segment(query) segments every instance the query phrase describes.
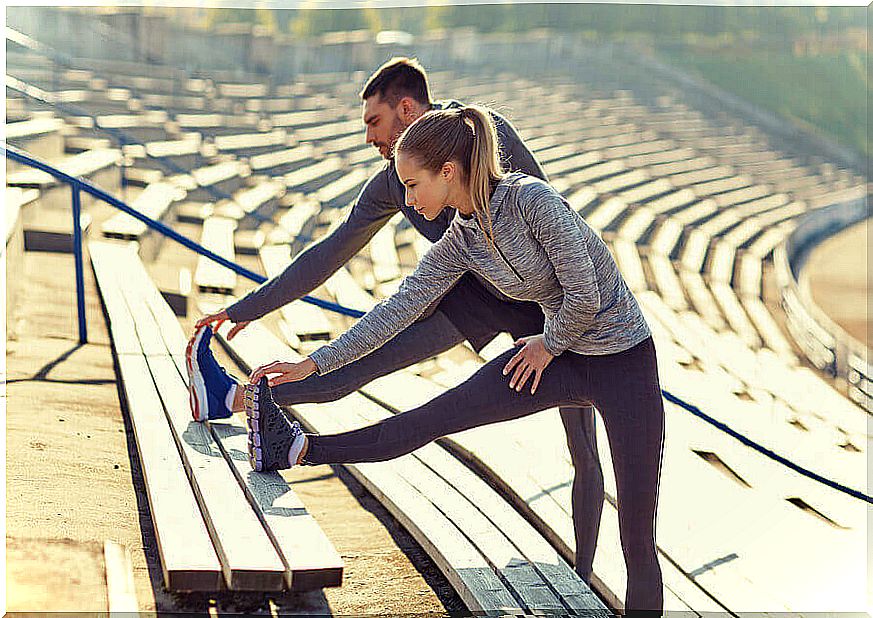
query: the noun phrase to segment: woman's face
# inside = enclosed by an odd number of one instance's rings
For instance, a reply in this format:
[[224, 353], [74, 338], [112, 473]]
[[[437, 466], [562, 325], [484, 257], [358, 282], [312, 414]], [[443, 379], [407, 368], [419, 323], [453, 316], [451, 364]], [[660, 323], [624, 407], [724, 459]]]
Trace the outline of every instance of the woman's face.
[[445, 208], [450, 206], [450, 195], [454, 187], [455, 175], [455, 165], [450, 162], [446, 163], [438, 173], [420, 167], [414, 158], [403, 152], [398, 152], [395, 161], [396, 171], [405, 188], [405, 198], [406, 204], [430, 221], [436, 219]]

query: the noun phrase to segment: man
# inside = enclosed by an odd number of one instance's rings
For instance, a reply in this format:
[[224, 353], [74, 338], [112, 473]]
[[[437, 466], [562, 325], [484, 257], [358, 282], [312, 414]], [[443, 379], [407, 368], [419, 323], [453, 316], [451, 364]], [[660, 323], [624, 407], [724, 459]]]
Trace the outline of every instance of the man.
[[[192, 377], [192, 401], [196, 420], [223, 418], [243, 409], [243, 389], [216, 363], [209, 349], [212, 331], [202, 326], [229, 320], [235, 324], [227, 338], [233, 338], [247, 324], [313, 291], [363, 248], [399, 210], [421, 234], [435, 243], [449, 226], [454, 209], [446, 209], [434, 221], [428, 221], [405, 203], [405, 188], [397, 176], [392, 158], [393, 145], [403, 130], [428, 110], [461, 106], [458, 101], [432, 102], [425, 71], [415, 59], [395, 58], [384, 64], [372, 75], [361, 92], [367, 143], [375, 146], [386, 161], [384, 166], [367, 181], [345, 220], [327, 236], [300, 253], [284, 271], [227, 308], [199, 320], [188, 354]], [[488, 282], [469, 272], [415, 323], [385, 345], [356, 362], [323, 376], [314, 375], [302, 381], [274, 385], [272, 395], [280, 405], [334, 401], [379, 377], [439, 354], [467, 340], [478, 352], [500, 332], [509, 332], [516, 338], [543, 332], [544, 315], [537, 304], [507, 299]], [[596, 447], [593, 408], [562, 408], [561, 414], [576, 472], [573, 490], [573, 512], [577, 533], [576, 571], [589, 582], [603, 501], [603, 479]], [[507, 119], [494, 113], [504, 170], [521, 171], [545, 180], [545, 173]]]

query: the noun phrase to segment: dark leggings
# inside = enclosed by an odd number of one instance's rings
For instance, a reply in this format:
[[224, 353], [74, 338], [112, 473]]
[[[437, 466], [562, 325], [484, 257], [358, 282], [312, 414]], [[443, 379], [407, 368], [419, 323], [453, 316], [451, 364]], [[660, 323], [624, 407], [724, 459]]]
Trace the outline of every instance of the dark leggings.
[[[314, 374], [305, 380], [280, 384], [273, 388], [273, 397], [279, 405], [290, 406], [300, 403], [317, 403], [335, 401], [380, 377], [437, 355], [463, 342], [465, 338], [441, 309], [414, 323], [369, 355], [325, 375]], [[575, 472], [572, 489], [572, 513], [576, 538], [574, 569], [589, 584], [604, 502], [604, 482], [596, 441], [595, 410], [587, 403], [580, 407], [562, 407], [560, 411]], [[505, 305], [500, 312], [478, 316], [481, 324], [492, 324], [491, 328], [508, 332], [515, 338], [543, 333], [543, 315], [538, 306]], [[490, 306], [477, 295], [469, 294], [445, 298], [442, 304], [455, 303], [458, 307], [448, 306], [460, 315], [465, 307], [485, 311]]]
[[331, 435], [311, 435], [304, 463], [311, 465], [384, 461], [406, 454], [440, 437], [491, 423], [513, 419], [549, 408], [578, 406], [583, 402], [593, 402], [603, 418], [612, 456], [616, 482], [620, 537], [628, 574], [626, 609], [663, 611], [662, 577], [655, 546], [655, 521], [664, 437], [664, 411], [659, 382], [655, 349], [651, 337], [620, 353], [598, 356], [567, 352], [555, 358], [547, 368], [535, 395], [528, 388], [519, 393], [507, 386], [512, 375], [504, 376], [501, 370], [517, 350], [509, 350], [482, 367], [468, 380], [419, 407], [357, 430]]

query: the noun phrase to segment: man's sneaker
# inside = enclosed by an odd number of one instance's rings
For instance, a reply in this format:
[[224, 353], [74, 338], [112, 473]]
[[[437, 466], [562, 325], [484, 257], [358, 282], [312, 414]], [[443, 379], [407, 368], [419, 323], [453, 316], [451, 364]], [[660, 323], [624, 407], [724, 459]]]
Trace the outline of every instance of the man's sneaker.
[[189, 375], [189, 392], [193, 418], [197, 421], [220, 419], [232, 416], [232, 411], [228, 408], [226, 400], [230, 387], [237, 383], [214, 358], [210, 348], [212, 330], [210, 326], [206, 325], [196, 331], [186, 349], [186, 363]]
[[298, 454], [301, 449], [304, 439], [303, 430], [297, 421], [289, 422], [273, 399], [267, 378], [263, 377], [257, 385], [245, 384], [244, 399], [248, 429], [248, 450], [250, 463], [253, 470], [260, 472], [290, 468], [289, 452], [293, 447]]

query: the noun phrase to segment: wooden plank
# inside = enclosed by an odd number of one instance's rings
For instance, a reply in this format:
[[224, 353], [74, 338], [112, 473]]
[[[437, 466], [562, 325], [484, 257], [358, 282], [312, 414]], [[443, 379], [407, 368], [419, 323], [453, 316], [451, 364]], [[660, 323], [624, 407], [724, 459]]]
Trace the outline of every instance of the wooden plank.
[[[429, 444], [416, 451], [402, 466], [393, 461], [395, 470], [414, 487], [427, 488], [426, 496], [437, 508], [448, 516], [483, 554], [524, 604], [531, 609], [565, 609], [564, 605], [543, 577], [543, 573], [514, 543], [541, 538], [524, 520], [504, 517], [512, 509], [485, 485], [476, 485], [472, 473], [435, 444]], [[352, 410], [368, 424], [391, 416], [386, 410], [360, 396], [350, 400], [354, 403]], [[564, 583], [575, 582], [577, 594], [590, 591], [554, 553], [556, 569], [563, 563], [562, 579]], [[501, 518], [503, 524], [517, 524], [503, 529], [488, 517], [488, 512]], [[463, 486], [475, 490], [472, 495], [461, 490]]]
[[[297, 300], [283, 306], [280, 310], [288, 328], [301, 341], [330, 341], [332, 328], [331, 324], [320, 307]], [[271, 278], [279, 275], [291, 261], [287, 248], [278, 245], [262, 247], [259, 253], [266, 275]]]
[[[176, 187], [165, 183], [152, 183], [131, 203], [131, 207], [156, 220], [161, 221], [173, 202], [181, 198], [185, 194]], [[139, 240], [149, 229], [146, 224], [124, 212], [119, 212], [103, 223], [101, 227], [104, 236], [134, 240]]]
[[[159, 296], [153, 285], [144, 285], [145, 272], [131, 244], [126, 247], [92, 242], [92, 256], [96, 254], [103, 270], [111, 268], [123, 275], [100, 283], [114, 292], [109, 304], [113, 317], [123, 310], [136, 318], [126, 323], [125, 337], [128, 342], [135, 336], [142, 346], [138, 353], [131, 346], [122, 358], [142, 359], [143, 354], [148, 355], [148, 363], [133, 361], [142, 372], [126, 377], [149, 385], [153, 390], [150, 401], [153, 424], [162, 423], [159, 427], [150, 426], [149, 431], [166, 439], [168, 448], [181, 447], [182, 458], [179, 465], [189, 472], [197, 501], [204, 506], [205, 523], [215, 542], [227, 586], [232, 589], [281, 589], [285, 569], [242, 494], [238, 500], [229, 497], [227, 492], [238, 486], [219, 450], [215, 445], [206, 427], [190, 419], [188, 393], [178, 371], [184, 368], [184, 340], [177, 321], [171, 316], [176, 326], [173, 348], [181, 348], [176, 356], [182, 367], [170, 359], [162, 338], [156, 338], [154, 334], [164, 332], [166, 337], [174, 338], [174, 329], [159, 328], [148, 306], [149, 299], [154, 303]], [[162, 399], [168, 416], [160, 412]], [[189, 493], [193, 487], [185, 479]], [[154, 391], [156, 382], [161, 395]], [[211, 589], [220, 587], [217, 581]], [[173, 426], [166, 424], [169, 417]]]
[[401, 272], [395, 242], [395, 234], [397, 218], [403, 217], [402, 213], [398, 213], [381, 229], [374, 235], [369, 244], [369, 250], [372, 261], [373, 274], [377, 283], [383, 283], [400, 278]]
[[259, 520], [252, 509], [208, 427], [191, 419], [188, 392], [173, 361], [166, 356], [153, 356], [148, 358], [149, 367], [157, 384], [168, 415], [182, 451], [187, 470], [223, 566], [227, 588], [234, 590], [281, 590], [284, 584], [286, 569]]
[[185, 472], [181, 458], [162, 410], [162, 405], [154, 386], [144, 357], [136, 354], [116, 354], [117, 361], [142, 469], [163, 572], [164, 584], [171, 590], [193, 590], [214, 591], [222, 586], [222, 568]]
[[[237, 278], [236, 273], [204, 256], [199, 256], [195, 274], [195, 282], [200, 291], [231, 294], [235, 288]], [[204, 222], [201, 240], [201, 244], [215, 253], [231, 261], [235, 260], [233, 241], [233, 234], [237, 223], [230, 219], [211, 217]]]
[[104, 560], [106, 576], [108, 607], [110, 614], [117, 613], [137, 613], [139, 610], [136, 595], [130, 550], [112, 540], [105, 540], [104, 545]]
[[[211, 432], [258, 517], [267, 528], [267, 534], [282, 557], [286, 567], [286, 584], [290, 589], [299, 590], [341, 585], [343, 562], [330, 541], [296, 496], [287, 482], [278, 473], [252, 474], [246, 457], [239, 458], [235, 453], [246, 453], [246, 425], [237, 415], [218, 423], [208, 423]], [[138, 261], [129, 271], [132, 284], [140, 291], [151, 313], [164, 346], [164, 355], [169, 354], [181, 380], [186, 381], [187, 377], [184, 354], [187, 341], [179, 323], [150, 280], [142, 264]], [[162, 360], [162, 369], [172, 379], [172, 372], [168, 364]]]
[[[406, 482], [391, 466], [379, 463], [345, 466], [404, 525], [434, 560], [470, 609], [476, 611], [489, 611], [518, 608], [518, 601], [514, 598], [482, 555], [458, 529], [415, 487]], [[249, 368], [277, 358], [295, 358], [294, 354], [257, 324], [253, 324], [229, 342], [224, 338], [227, 331], [226, 324], [219, 331], [223, 342], [240, 363]], [[330, 410], [348, 409], [344, 399], [326, 404], [303, 404], [295, 406], [295, 413], [309, 428], [323, 433], [344, 430], [348, 426], [340, 424], [343, 414], [331, 414]]]

